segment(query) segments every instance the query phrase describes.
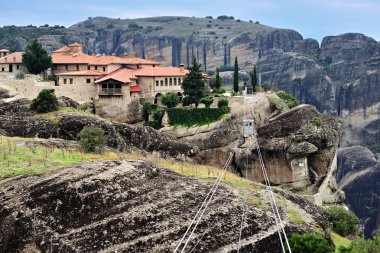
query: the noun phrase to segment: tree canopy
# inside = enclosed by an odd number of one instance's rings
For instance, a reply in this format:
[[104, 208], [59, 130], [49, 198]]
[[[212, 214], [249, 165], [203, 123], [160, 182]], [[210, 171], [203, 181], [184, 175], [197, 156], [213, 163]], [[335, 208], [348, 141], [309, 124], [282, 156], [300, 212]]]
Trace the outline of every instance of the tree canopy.
[[39, 74], [43, 72], [48, 69], [51, 65], [52, 63], [52, 59], [50, 55], [48, 53], [42, 46], [40, 42], [39, 43], [37, 39], [34, 39], [26, 48], [26, 49], [22, 57], [23, 64], [24, 64], [30, 73], [35, 74]]
[[251, 84], [253, 88], [253, 91], [255, 91], [258, 83], [257, 78], [257, 72], [256, 67], [255, 65], [251, 74]]
[[222, 79], [220, 76], [220, 73], [219, 68], [216, 68], [215, 84], [215, 88], [217, 88], [217, 89], [221, 87]]
[[169, 108], [171, 108], [175, 107], [179, 104], [180, 100], [179, 96], [176, 93], [170, 92], [161, 97], [161, 102], [162, 104]]
[[201, 64], [198, 64], [195, 58], [194, 58], [192, 66], [188, 68], [190, 72], [183, 79], [183, 81], [181, 85], [183, 90], [184, 90], [184, 95], [186, 96], [184, 99], [184, 103], [189, 104], [195, 104], [197, 107], [199, 103], [201, 98], [204, 97], [206, 89], [205, 84], [205, 82], [202, 75], [201, 68]]
[[54, 89], [43, 89], [39, 94], [35, 100], [34, 98], [30, 106], [31, 109], [38, 112], [39, 113], [45, 113], [55, 111], [59, 109], [57, 97], [56, 97]]
[[238, 92], [239, 90], [239, 70], [237, 57], [235, 57], [234, 69], [233, 80], [233, 88], [234, 92]]

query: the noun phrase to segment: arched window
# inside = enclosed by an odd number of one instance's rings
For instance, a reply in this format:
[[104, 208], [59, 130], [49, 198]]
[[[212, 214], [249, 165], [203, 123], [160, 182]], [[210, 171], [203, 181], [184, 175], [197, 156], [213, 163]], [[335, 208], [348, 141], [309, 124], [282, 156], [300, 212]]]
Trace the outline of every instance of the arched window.
[[178, 78], [178, 85], [181, 85], [181, 78]]
[[159, 86], [159, 81], [157, 79], [156, 84], [156, 86]]
[[165, 78], [165, 86], [168, 86], [168, 80], [169, 79]]
[[169, 81], [169, 86], [172, 86], [172, 78], [170, 78]]
[[174, 78], [174, 86], [177, 86], [177, 78]]
[[163, 80], [160, 81], [160, 86], [163, 86]]

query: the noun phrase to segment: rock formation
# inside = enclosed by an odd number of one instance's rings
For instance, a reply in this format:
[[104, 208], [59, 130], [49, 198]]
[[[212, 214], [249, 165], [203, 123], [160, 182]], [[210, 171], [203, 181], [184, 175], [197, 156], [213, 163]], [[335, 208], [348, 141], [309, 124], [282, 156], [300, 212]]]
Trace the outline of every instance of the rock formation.
[[[52, 248], [54, 252], [172, 252], [210, 188], [211, 184], [177, 174], [142, 161], [130, 160], [125, 161], [91, 162], [56, 171], [42, 176], [22, 177], [12, 178], [0, 181], [0, 252], [47, 252]], [[280, 253], [281, 249], [273, 217], [269, 211], [249, 205], [241, 198], [237, 197], [232, 190], [222, 186], [215, 195], [215, 199], [211, 203], [189, 245], [188, 249], [192, 248], [199, 241], [193, 252], [235, 252], [239, 229], [241, 225], [241, 215], [244, 207], [246, 217], [242, 231], [241, 252]], [[290, 206], [304, 215], [305, 224], [297, 224], [289, 220], [284, 207], [280, 206], [280, 211], [282, 215], [287, 233], [318, 230], [317, 223], [324, 218], [323, 210], [294, 195], [279, 191], [275, 197], [283, 199], [287, 209]], [[250, 197], [265, 193], [261, 188], [258, 193], [251, 193]]]

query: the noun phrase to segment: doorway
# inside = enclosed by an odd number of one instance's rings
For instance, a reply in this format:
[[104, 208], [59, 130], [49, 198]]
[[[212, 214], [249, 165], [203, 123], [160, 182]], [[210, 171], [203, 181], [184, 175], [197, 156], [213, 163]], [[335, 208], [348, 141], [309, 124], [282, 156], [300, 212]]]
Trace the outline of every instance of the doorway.
[[9, 64], [9, 72], [13, 72], [13, 65], [11, 64]]

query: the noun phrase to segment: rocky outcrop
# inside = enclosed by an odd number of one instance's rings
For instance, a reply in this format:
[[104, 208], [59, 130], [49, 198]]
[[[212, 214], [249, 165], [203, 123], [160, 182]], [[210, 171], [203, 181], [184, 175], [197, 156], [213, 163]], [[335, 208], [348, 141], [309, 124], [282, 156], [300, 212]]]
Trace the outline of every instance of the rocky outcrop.
[[339, 149], [338, 154], [338, 165], [340, 169], [337, 172], [336, 176], [339, 186], [346, 192], [346, 203], [355, 213], [355, 214], [365, 222], [364, 232], [367, 237], [371, 236], [380, 225], [380, 198], [378, 194], [380, 191], [379, 183], [380, 177], [380, 163], [369, 149], [361, 146], [355, 146], [353, 147]]
[[164, 155], [177, 156], [192, 156], [197, 153], [198, 149], [190, 144], [180, 142], [174, 138], [165, 135], [152, 128], [146, 127], [133, 127], [127, 124], [115, 124], [95, 116], [84, 115], [79, 112], [56, 112], [54, 116], [46, 117], [37, 114], [29, 109], [30, 101], [23, 99], [14, 98], [10, 101], [0, 100], [0, 129], [10, 136], [30, 137], [51, 138], [59, 138], [67, 140], [78, 140], [80, 131], [86, 126], [93, 126], [101, 128], [104, 132], [106, 138], [107, 146], [124, 152], [129, 147], [134, 147], [151, 152], [155, 151]]
[[[134, 160], [124, 161], [92, 162], [56, 171], [42, 176], [12, 178], [0, 181], [0, 225], [2, 233], [0, 235], [0, 252], [23, 252], [27, 249], [36, 252], [59, 251], [63, 253], [76, 252], [172, 252], [212, 184], [210, 184], [177, 174], [165, 169], [161, 169], [150, 163]], [[247, 204], [226, 187], [221, 186], [215, 195], [187, 249], [195, 248], [193, 252], [235, 252], [243, 209], [246, 217], [241, 236], [241, 252], [255, 252], [280, 253], [281, 249], [275, 224], [270, 212]], [[292, 194], [279, 192], [275, 194], [277, 198], [284, 197], [284, 206], [279, 206], [287, 233], [318, 230], [316, 224], [325, 217], [321, 209]], [[289, 220], [284, 208], [290, 206], [304, 215], [302, 218], [308, 222], [300, 225]]]

